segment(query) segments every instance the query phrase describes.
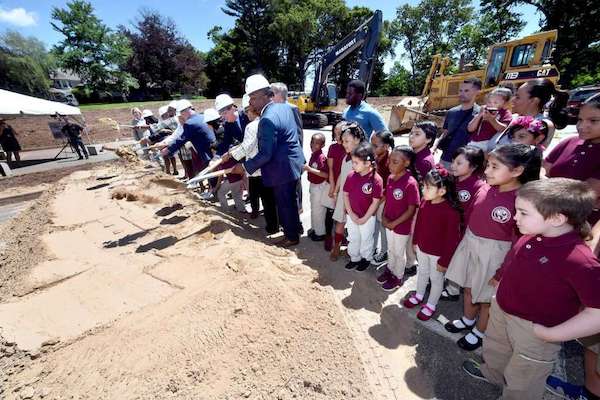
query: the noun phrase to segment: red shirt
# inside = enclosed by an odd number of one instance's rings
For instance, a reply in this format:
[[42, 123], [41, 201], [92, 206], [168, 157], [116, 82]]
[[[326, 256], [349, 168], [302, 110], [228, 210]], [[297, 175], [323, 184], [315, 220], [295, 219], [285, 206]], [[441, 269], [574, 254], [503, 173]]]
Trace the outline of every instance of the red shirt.
[[[328, 172], [329, 170], [327, 162], [327, 158], [320, 149], [319, 151], [313, 153], [309, 161], [309, 166], [320, 171], [324, 172]], [[308, 172], [307, 176], [310, 183], [319, 184], [327, 181], [327, 178], [324, 178], [312, 173]]]
[[[490, 140], [498, 131], [488, 121], [482, 120], [479, 130], [472, 134], [471, 140], [477, 142]], [[510, 111], [506, 109], [498, 109], [496, 120], [501, 123], [507, 125], [512, 121], [512, 115]]]
[[361, 219], [367, 212], [372, 203], [373, 199], [378, 199], [382, 198], [383, 186], [382, 178], [376, 173], [372, 172], [362, 176], [354, 171], [351, 171], [346, 179], [343, 190], [348, 193], [350, 205], [353, 212]]
[[[385, 191], [385, 197], [386, 201], [384, 209], [384, 216], [389, 220], [394, 220], [398, 218], [407, 211], [410, 205], [418, 206], [420, 201], [419, 196], [419, 188], [416, 180], [409, 172], [405, 172], [405, 174], [394, 180], [392, 176], [389, 177], [387, 183]], [[394, 229], [395, 233], [403, 235], [410, 235], [413, 217], [397, 225]]]
[[377, 172], [381, 177], [383, 181], [384, 187], [385, 187], [388, 178], [390, 174], [390, 169], [389, 171], [388, 165], [389, 153], [386, 152], [384, 156], [379, 159], [376, 159], [376, 170]]
[[549, 327], [555, 326], [577, 315], [583, 307], [600, 308], [600, 263], [594, 256], [591, 250], [583, 241], [576, 232], [573, 231], [555, 238], [525, 235], [517, 241], [507, 255], [501, 267], [496, 273], [495, 279], [501, 279], [496, 297], [499, 305], [506, 313]]
[[516, 190], [504, 192], [500, 192], [497, 187], [484, 184], [477, 192], [474, 199], [470, 205], [468, 227], [475, 235], [484, 238], [503, 241], [512, 241], [516, 236], [516, 223], [513, 218], [515, 214], [515, 208]]
[[561, 141], [550, 153], [545, 160], [553, 165], [547, 173], [547, 177], [564, 177], [584, 181], [590, 178], [600, 179], [600, 143], [595, 144], [588, 141], [582, 140], [575, 136]]
[[335, 143], [332, 143], [328, 149], [327, 158], [333, 160], [333, 170], [332, 170], [334, 181], [334, 185], [337, 181], [341, 172], [341, 167], [346, 156], [346, 152], [341, 144]]
[[[222, 163], [218, 168], [218, 170], [222, 170], [230, 168], [234, 166], [238, 163], [235, 159], [231, 158], [226, 162]], [[224, 176], [230, 183], [234, 183], [239, 181], [243, 178], [241, 174], [228, 174]]]
[[434, 168], [435, 164], [434, 158], [430, 151], [429, 147], [426, 147], [420, 151], [416, 153], [415, 166], [420, 175], [423, 180], [430, 170]]
[[465, 225], [468, 224], [469, 218], [469, 212], [470, 206], [477, 192], [485, 183], [477, 174], [473, 174], [461, 182], [457, 180], [456, 185], [457, 196], [464, 211], [464, 217]]
[[413, 235], [413, 243], [418, 246], [421, 251], [428, 254], [439, 256], [438, 264], [443, 267], [447, 268], [454, 253], [461, 239], [460, 224], [460, 214], [446, 201], [435, 204], [424, 200], [421, 204], [418, 212]]

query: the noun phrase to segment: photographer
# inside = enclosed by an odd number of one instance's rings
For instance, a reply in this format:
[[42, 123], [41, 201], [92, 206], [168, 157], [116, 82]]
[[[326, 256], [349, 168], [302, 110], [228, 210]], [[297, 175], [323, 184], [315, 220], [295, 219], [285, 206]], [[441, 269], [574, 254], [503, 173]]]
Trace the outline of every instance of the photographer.
[[507, 109], [512, 96], [512, 90], [500, 87], [493, 90], [487, 97], [486, 105], [482, 106], [479, 113], [468, 123], [467, 130], [471, 135], [471, 139], [468, 144], [482, 149], [484, 152], [487, 151], [489, 140], [493, 138], [498, 132], [504, 131], [511, 121], [512, 117], [511, 112]]

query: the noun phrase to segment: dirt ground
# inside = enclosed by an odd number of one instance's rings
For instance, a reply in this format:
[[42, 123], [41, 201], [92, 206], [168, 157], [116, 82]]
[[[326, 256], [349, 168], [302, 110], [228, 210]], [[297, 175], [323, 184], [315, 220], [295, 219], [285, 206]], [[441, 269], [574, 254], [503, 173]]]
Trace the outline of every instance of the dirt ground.
[[69, 174], [45, 191], [34, 205], [3, 226], [1, 236], [9, 239], [1, 255], [2, 277], [0, 316], [2, 340], [0, 364], [3, 399], [134, 399], [193, 398], [200, 399], [371, 399], [375, 396], [342, 315], [329, 292], [317, 281], [317, 274], [293, 253], [266, 244], [260, 228], [239, 217], [227, 215], [210, 206], [200, 206], [163, 174], [117, 163]]

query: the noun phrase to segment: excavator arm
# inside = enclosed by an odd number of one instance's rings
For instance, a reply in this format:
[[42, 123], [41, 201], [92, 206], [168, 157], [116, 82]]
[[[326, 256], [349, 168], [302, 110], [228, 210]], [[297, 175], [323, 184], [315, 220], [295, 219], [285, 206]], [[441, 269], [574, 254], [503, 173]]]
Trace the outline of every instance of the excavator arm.
[[321, 91], [323, 87], [327, 82], [327, 78], [332, 69], [355, 50], [362, 47], [359, 59], [359, 74], [357, 78], [365, 82], [366, 88], [365, 96], [367, 95], [375, 63], [375, 55], [382, 26], [382, 11], [376, 10], [373, 16], [362, 24], [333, 47], [323, 58], [316, 69], [315, 78], [311, 94], [311, 99], [318, 108], [321, 104]]

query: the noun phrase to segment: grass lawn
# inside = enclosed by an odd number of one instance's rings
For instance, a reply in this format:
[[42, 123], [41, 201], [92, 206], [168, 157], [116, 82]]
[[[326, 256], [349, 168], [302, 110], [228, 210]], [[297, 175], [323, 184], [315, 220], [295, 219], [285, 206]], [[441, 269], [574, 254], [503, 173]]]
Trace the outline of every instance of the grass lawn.
[[[87, 111], [108, 110], [115, 109], [130, 108], [137, 107], [141, 109], [148, 108], [154, 110], [163, 105], [168, 104], [169, 101], [145, 101], [143, 102], [112, 103], [93, 103], [80, 105], [79, 108], [83, 111]], [[195, 96], [190, 100], [203, 100], [207, 98], [200, 96]]]

